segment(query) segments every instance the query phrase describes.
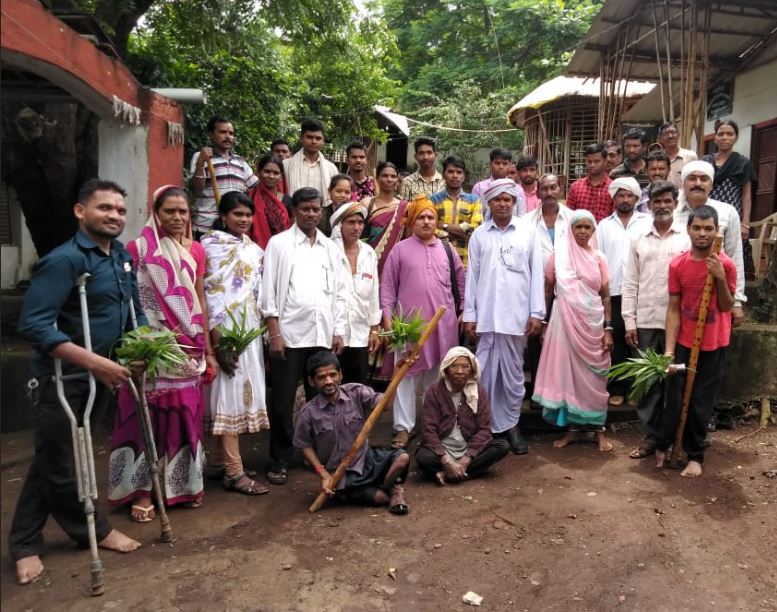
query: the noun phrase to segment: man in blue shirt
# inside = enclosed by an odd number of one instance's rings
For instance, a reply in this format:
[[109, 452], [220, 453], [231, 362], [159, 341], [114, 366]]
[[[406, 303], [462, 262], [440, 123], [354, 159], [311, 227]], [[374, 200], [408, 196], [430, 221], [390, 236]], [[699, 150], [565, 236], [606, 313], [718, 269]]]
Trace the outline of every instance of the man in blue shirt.
[[[28, 584], [37, 579], [44, 569], [40, 559], [43, 547], [42, 530], [50, 514], [71, 538], [82, 545], [88, 545], [88, 532], [82, 503], [78, 499], [70, 424], [57, 397], [53, 373], [53, 358], [62, 359], [65, 373], [77, 376], [64, 382], [65, 395], [77, 415], [83, 411], [88, 393], [88, 370], [99, 382], [96, 404], [106, 400], [110, 392], [129, 380], [129, 370], [109, 359], [112, 346], [130, 326], [129, 306], [133, 299], [141, 323], [145, 323], [138, 301], [136, 280], [131, 257], [116, 238], [124, 230], [126, 214], [123, 188], [110, 181], [92, 179], [81, 188], [73, 211], [80, 225], [76, 235], [37, 262], [21, 313], [19, 331], [36, 349], [31, 362], [32, 379], [29, 384], [36, 419], [35, 456], [20, 494], [9, 537], [10, 552], [15, 561], [19, 584]], [[113, 529], [105, 519], [95, 515], [97, 539], [101, 548], [130, 553], [140, 547], [140, 543]], [[75, 282], [84, 272], [90, 275], [87, 286], [92, 352], [85, 350], [80, 305]]]

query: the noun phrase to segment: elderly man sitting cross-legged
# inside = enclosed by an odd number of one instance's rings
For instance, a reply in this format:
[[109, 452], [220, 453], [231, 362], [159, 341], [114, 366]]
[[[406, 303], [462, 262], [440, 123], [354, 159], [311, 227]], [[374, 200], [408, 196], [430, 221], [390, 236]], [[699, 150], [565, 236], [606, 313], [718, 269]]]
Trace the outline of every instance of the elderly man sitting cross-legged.
[[309, 357], [306, 368], [310, 383], [319, 394], [304, 405], [298, 416], [293, 442], [321, 478], [321, 490], [338, 501], [350, 501], [378, 505], [387, 505], [393, 514], [408, 514], [402, 482], [408, 477], [409, 454], [403, 449], [382, 449], [370, 447], [366, 440], [355, 455], [344, 476], [334, 489], [330, 484], [331, 475], [347, 454], [365, 422], [365, 414], [376, 406], [380, 395], [368, 386], [356, 383], [341, 384], [342, 378], [341, 366], [336, 356], [331, 351], [321, 351]]
[[448, 351], [440, 366], [440, 380], [428, 389], [425, 395], [422, 415], [423, 437], [422, 445], [416, 453], [416, 460], [420, 469], [443, 486], [447, 482], [456, 482], [480, 475], [492, 465], [503, 458], [510, 450], [509, 442], [503, 438], [493, 438], [491, 431], [491, 414], [489, 402], [485, 389], [479, 384], [480, 369], [474, 354], [464, 347], [454, 347]]

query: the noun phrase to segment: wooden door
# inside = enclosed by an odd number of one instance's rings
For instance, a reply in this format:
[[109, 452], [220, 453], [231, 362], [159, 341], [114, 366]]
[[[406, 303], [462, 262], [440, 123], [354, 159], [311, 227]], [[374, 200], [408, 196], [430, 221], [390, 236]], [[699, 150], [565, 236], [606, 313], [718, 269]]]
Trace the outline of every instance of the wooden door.
[[757, 124], [752, 127], [751, 154], [751, 160], [755, 168], [757, 176], [757, 183], [753, 194], [751, 220], [756, 221], [764, 218], [777, 210], [777, 118]]

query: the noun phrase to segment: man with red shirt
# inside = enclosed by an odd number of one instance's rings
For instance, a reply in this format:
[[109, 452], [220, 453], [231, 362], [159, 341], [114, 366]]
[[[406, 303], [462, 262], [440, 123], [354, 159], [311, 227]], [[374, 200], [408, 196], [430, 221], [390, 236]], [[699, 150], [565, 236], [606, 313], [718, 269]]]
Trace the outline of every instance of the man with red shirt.
[[[687, 227], [692, 246], [690, 250], [679, 255], [670, 262], [668, 277], [669, 301], [666, 320], [666, 355], [673, 355], [675, 363], [687, 363], [693, 344], [700, 303], [708, 272], [712, 274], [714, 282], [701, 344], [683, 438], [683, 446], [689, 462], [680, 475], [686, 477], [697, 477], [702, 474], [707, 428], [723, 374], [726, 348], [729, 344], [731, 332], [731, 310], [734, 304], [733, 294], [736, 287], [736, 269], [732, 260], [721, 251], [717, 256], [711, 251], [718, 228], [718, 215], [714, 208], [703, 204], [690, 213]], [[667, 448], [672, 444], [679, 419], [686, 378], [683, 372], [670, 377], [667, 390], [667, 400], [662, 418], [656, 456], [658, 467], [663, 467]]]
[[608, 190], [611, 180], [605, 172], [606, 149], [603, 144], [591, 144], [584, 151], [586, 164], [587, 176], [577, 180], [570, 186], [566, 204], [569, 209], [588, 209], [594, 216], [597, 223], [613, 212], [613, 202]]

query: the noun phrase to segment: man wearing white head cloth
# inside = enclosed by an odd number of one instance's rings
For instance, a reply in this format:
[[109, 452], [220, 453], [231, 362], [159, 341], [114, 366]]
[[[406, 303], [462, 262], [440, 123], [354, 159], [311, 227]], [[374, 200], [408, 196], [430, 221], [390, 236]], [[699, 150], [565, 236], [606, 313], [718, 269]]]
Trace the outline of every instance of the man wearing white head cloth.
[[675, 223], [687, 232], [689, 212], [706, 203], [718, 212], [719, 230], [723, 237], [723, 250], [734, 262], [737, 274], [736, 288], [734, 296], [735, 303], [732, 309], [733, 326], [737, 328], [744, 320], [743, 305], [747, 299], [744, 292], [745, 282], [740, 217], [733, 205], [708, 198], [713, 186], [714, 168], [709, 162], [695, 160], [684, 165], [681, 173], [682, 185], [679, 204], [675, 212]]
[[[651, 215], [636, 211], [636, 205], [641, 197], [641, 189], [637, 180], [629, 175], [615, 178], [608, 186], [609, 193], [613, 200], [614, 211], [600, 222], [596, 234], [599, 249], [606, 257], [610, 274], [610, 292], [612, 315], [613, 338], [614, 346], [611, 354], [612, 366], [625, 361], [629, 355], [625, 337], [625, 326], [621, 313], [621, 290], [625, 267], [625, 263], [632, 239], [638, 234], [641, 228], [650, 225]], [[622, 405], [630, 385], [629, 381], [611, 381], [608, 386], [611, 405]]]
[[523, 357], [528, 336], [539, 334], [545, 314], [544, 285], [541, 244], [537, 236], [536, 225], [527, 217], [517, 217], [512, 214], [516, 199], [516, 184], [510, 179], [500, 179], [492, 182], [484, 195], [491, 218], [473, 232], [469, 245], [469, 266], [467, 272], [467, 289], [463, 317], [465, 333], [474, 340], [478, 340], [477, 357], [482, 367], [482, 383], [489, 395], [492, 410], [491, 429], [495, 436], [506, 438], [514, 454], [526, 454], [529, 446], [521, 436], [518, 427], [524, 392]]
[[342, 249], [342, 271], [346, 287], [345, 296], [345, 326], [343, 335], [344, 349], [339, 358], [342, 370], [344, 384], [352, 382], [366, 384], [369, 354], [374, 354], [380, 344], [378, 329], [382, 317], [380, 309], [377, 258], [372, 247], [360, 240], [367, 215], [367, 207], [358, 202], [342, 204], [331, 216], [330, 221], [332, 228], [333, 242]]

